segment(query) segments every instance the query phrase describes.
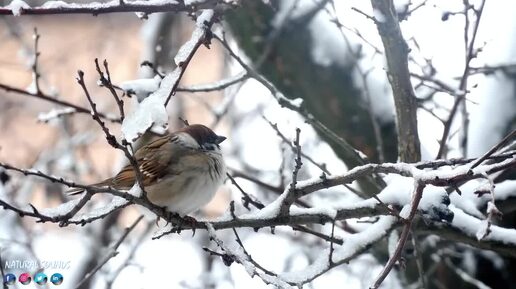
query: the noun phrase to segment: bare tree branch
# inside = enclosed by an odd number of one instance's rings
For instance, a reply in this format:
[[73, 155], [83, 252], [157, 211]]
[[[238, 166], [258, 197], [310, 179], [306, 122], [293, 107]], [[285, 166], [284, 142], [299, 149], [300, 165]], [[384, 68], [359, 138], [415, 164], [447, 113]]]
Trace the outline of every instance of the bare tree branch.
[[[32, 92], [19, 88], [14, 87], [9, 85], [0, 83], [0, 88], [7, 92], [12, 92], [32, 97], [44, 100], [53, 103], [66, 107], [73, 109], [77, 113], [92, 115], [92, 112], [90, 109], [62, 100], [53, 97], [49, 95], [42, 92], [36, 93]], [[116, 123], [121, 123], [120, 119], [110, 115], [99, 112], [97, 112], [98, 116], [109, 121]]]
[[[462, 147], [464, 148], [467, 143], [468, 117], [465, 108], [465, 101], [467, 93], [467, 87], [471, 61], [472, 59], [476, 58], [476, 52], [474, 48], [478, 29], [486, 0], [481, 0], [480, 7], [478, 10], [471, 6], [468, 0], [465, 0], [464, 5], [464, 12], [461, 13], [465, 16], [464, 40], [465, 50], [465, 62], [464, 71], [459, 84], [459, 90], [464, 92], [463, 94], [456, 96], [455, 100], [447, 120], [444, 125], [444, 129], [440, 141], [440, 147], [436, 159], [442, 158], [445, 150], [452, 123], [461, 104], [463, 108], [463, 132], [464, 134], [461, 140]], [[469, 39], [469, 27], [470, 23], [469, 10], [473, 9], [476, 17], [474, 25], [471, 39]]]
[[370, 288], [373, 289], [377, 289], [385, 279], [396, 263], [400, 260], [402, 251], [409, 236], [409, 235], [413, 221], [416, 215], [417, 208], [422, 197], [424, 188], [425, 186], [419, 183], [418, 183], [413, 194], [408, 216], [404, 221], [405, 223], [401, 235], [399, 239], [394, 253], [389, 259], [387, 263], [374, 283]]
[[398, 151], [401, 161], [406, 162], [416, 162], [421, 159], [420, 150], [420, 145], [417, 127], [417, 117], [416, 113], [417, 107], [415, 94], [410, 79], [410, 73], [408, 67], [408, 46], [403, 37], [400, 29], [396, 11], [392, 0], [371, 0], [372, 5], [374, 10], [378, 12], [382, 19], [375, 19], [375, 23], [377, 27], [384, 46], [388, 69], [387, 74], [392, 88], [396, 110], [397, 121], [396, 122], [398, 138]]
[[209, 0], [201, 2], [195, 2], [187, 6], [183, 1], [130, 1], [121, 3], [118, 1], [111, 1], [106, 3], [100, 4], [96, 2], [90, 3], [66, 3], [59, 1], [48, 1], [42, 6], [22, 8], [18, 11], [12, 9], [8, 6], [0, 7], [0, 15], [52, 15], [61, 14], [65, 15], [74, 14], [91, 14], [95, 16], [100, 14], [130, 12], [138, 12], [148, 14], [159, 12], [183, 12], [192, 13], [202, 9], [212, 9], [218, 6], [231, 7], [232, 5], [223, 0]]

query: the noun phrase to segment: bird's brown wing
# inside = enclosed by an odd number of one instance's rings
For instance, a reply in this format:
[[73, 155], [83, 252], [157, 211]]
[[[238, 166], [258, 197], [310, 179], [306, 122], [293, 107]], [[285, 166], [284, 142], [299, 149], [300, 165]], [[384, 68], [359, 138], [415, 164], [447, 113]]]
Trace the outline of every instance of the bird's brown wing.
[[[178, 138], [173, 135], [168, 135], [159, 138], [153, 141], [137, 150], [134, 156], [140, 171], [144, 177], [144, 186], [148, 186], [152, 184], [166, 173], [170, 163], [176, 161], [180, 153], [179, 154], [180, 147], [174, 142]], [[118, 174], [113, 177], [91, 185], [96, 187], [107, 186], [111, 186], [117, 189], [130, 189], [134, 184], [136, 180], [136, 174], [131, 163], [122, 168]], [[75, 188], [68, 190], [68, 194], [75, 195], [85, 191], [79, 188]], [[163, 148], [163, 146], [168, 146], [167, 148]]]
[[[174, 145], [175, 136], [171, 135], [165, 136], [155, 140], [136, 151], [135, 156], [134, 155], [144, 179], [143, 185], [148, 186], [152, 184], [157, 180], [167, 173], [167, 169], [173, 157], [175, 144]], [[128, 189], [132, 187], [136, 180], [136, 174], [132, 165], [130, 164], [124, 167], [117, 175], [110, 180], [111, 185], [116, 188], [123, 189]]]

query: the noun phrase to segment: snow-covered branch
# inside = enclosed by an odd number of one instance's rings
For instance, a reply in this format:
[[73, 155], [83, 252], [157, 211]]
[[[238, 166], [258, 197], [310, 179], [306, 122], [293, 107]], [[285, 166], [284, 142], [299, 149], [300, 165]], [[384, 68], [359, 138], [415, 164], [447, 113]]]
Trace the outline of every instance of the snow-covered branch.
[[146, 15], [158, 12], [194, 12], [200, 9], [212, 9], [218, 6], [222, 6], [231, 7], [231, 5], [224, 0], [190, 1], [186, 5], [184, 1], [166, 0], [157, 0], [143, 1], [139, 0], [131, 1], [124, 1], [114, 0], [104, 3], [95, 2], [87, 3], [69, 3], [62, 1], [47, 1], [41, 6], [32, 7], [22, 0], [12, 0], [10, 4], [0, 8], [0, 15], [15, 15], [13, 16], [28, 15], [73, 14], [89, 14], [96, 15], [110, 13], [134, 12], [143, 13]]
[[[288, 215], [280, 215], [280, 209], [289, 188], [272, 203], [257, 211], [236, 216], [230, 216], [211, 222], [214, 229], [242, 228], [243, 227], [254, 228], [271, 227], [284, 225], [289, 226], [305, 224], [321, 224], [348, 219], [392, 214], [390, 206], [401, 208], [410, 202], [407, 197], [403, 198], [395, 197], [399, 189], [389, 187], [377, 197], [384, 202], [380, 203], [374, 198], [344, 207], [332, 209], [324, 208], [301, 208], [292, 206]], [[516, 167], [516, 158], [514, 155], [492, 164], [484, 164], [470, 170], [470, 164], [460, 165], [455, 167], [445, 166], [440, 169], [421, 169], [417, 167], [431, 167], [431, 162], [423, 164], [373, 164], [357, 167], [344, 174], [304, 181], [299, 181], [295, 189], [299, 197], [332, 187], [351, 182], [362, 176], [376, 172], [384, 174], [395, 174], [417, 180], [422, 184], [449, 187], [476, 178], [483, 178], [485, 174], [490, 174], [502, 170]], [[57, 210], [64, 213], [53, 215], [47, 215], [33, 207], [32, 211], [19, 209], [9, 204], [1, 202], [5, 209], [11, 210], [23, 216], [37, 217], [40, 221], [58, 222], [64, 225], [71, 224], [83, 224], [87, 221], [95, 220], [95, 213], [89, 215], [83, 219], [76, 217], [72, 219], [94, 193], [107, 193], [124, 199], [128, 202], [144, 206], [158, 216], [174, 224], [181, 222], [181, 218], [168, 212], [144, 199], [110, 188], [98, 188], [82, 185], [56, 177], [50, 176], [38, 171], [20, 169], [0, 162], [5, 169], [17, 171], [27, 175], [32, 175], [72, 187], [83, 188], [87, 191], [82, 198], [66, 205], [67, 210]], [[443, 236], [455, 236], [461, 234], [461, 227], [455, 227], [447, 223], [449, 218], [445, 212], [435, 211], [443, 197], [434, 193], [424, 194], [419, 210], [426, 211], [434, 222], [431, 228], [438, 226], [448, 228]], [[502, 229], [493, 225], [490, 233], [481, 241], [470, 240], [471, 232], [465, 231], [462, 238], [468, 242], [476, 245], [498, 250], [495, 246], [485, 245], [489, 242], [499, 242], [506, 243], [506, 239], [496, 238], [497, 230], [503, 230], [514, 231], [510, 229]], [[206, 222], [188, 223], [183, 222], [180, 227], [174, 227], [170, 229], [164, 229], [156, 233], [157, 237], [187, 229], [207, 229]], [[113, 211], [127, 205], [126, 202], [121, 202], [119, 206], [113, 206]], [[457, 214], [463, 211], [454, 208], [453, 213]], [[102, 215], [108, 214], [109, 210], [100, 211]], [[474, 237], [478, 230], [478, 226], [474, 226], [475, 230]], [[504, 251], [512, 254], [511, 248]], [[434, 162], [443, 165], [440, 161]]]
[[216, 21], [218, 16], [214, 10], [205, 10], [197, 17], [196, 26], [191, 37], [186, 43], [182, 45], [174, 59], [177, 66], [172, 72], [167, 74], [161, 81], [158, 89], [152, 93], [141, 102], [135, 112], [127, 117], [122, 124], [122, 132], [126, 141], [132, 143], [148, 130], [152, 126], [164, 128], [168, 128], [168, 116], [166, 107], [172, 97], [176, 92], [180, 81], [190, 61], [200, 46], [205, 45], [209, 47], [211, 39], [211, 27]]
[[228, 265], [234, 261], [242, 265], [251, 277], [257, 276], [267, 284], [272, 284], [280, 288], [298, 288], [322, 275], [328, 271], [340, 265], [347, 263], [370, 248], [375, 244], [382, 239], [397, 225], [396, 218], [391, 216], [385, 216], [362, 232], [347, 236], [341, 246], [337, 246], [333, 251], [330, 247], [326, 252], [319, 254], [319, 257], [304, 269], [288, 272], [276, 273], [265, 270], [254, 261], [237, 237], [237, 245], [228, 245], [221, 239], [217, 235], [217, 233], [212, 223], [207, 224], [209, 236], [223, 252], [220, 257], [231, 260]]

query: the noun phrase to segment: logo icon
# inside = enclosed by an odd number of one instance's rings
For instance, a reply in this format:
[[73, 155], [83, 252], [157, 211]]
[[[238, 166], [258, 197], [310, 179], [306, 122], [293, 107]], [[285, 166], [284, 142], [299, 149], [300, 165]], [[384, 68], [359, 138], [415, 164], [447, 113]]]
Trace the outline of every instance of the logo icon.
[[4, 276], [4, 284], [7, 285], [13, 285], [16, 281], [16, 276], [13, 274], [9, 273], [5, 275]]
[[53, 285], [58, 285], [62, 284], [63, 280], [63, 276], [59, 273], [53, 273], [55, 274], [51, 275], [50, 279], [51, 283], [55, 284]]
[[47, 283], [48, 279], [46, 275], [44, 273], [40, 272], [41, 273], [37, 273], [34, 277], [34, 282], [38, 284], [39, 285], [43, 285]]
[[32, 279], [33, 278], [31, 278], [29, 273], [22, 273], [19, 277], [18, 279], [21, 284], [25, 285], [30, 284], [30, 283]]

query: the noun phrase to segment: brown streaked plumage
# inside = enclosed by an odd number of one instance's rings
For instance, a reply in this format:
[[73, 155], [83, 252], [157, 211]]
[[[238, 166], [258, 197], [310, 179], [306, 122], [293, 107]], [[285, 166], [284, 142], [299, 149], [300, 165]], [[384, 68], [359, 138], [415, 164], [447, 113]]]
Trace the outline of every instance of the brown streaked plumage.
[[[172, 211], [182, 214], [188, 214], [206, 204], [211, 198], [225, 177], [225, 165], [221, 154], [219, 144], [226, 138], [217, 135], [210, 129], [203, 125], [196, 124], [188, 126], [180, 130], [155, 140], [137, 150], [134, 156], [136, 161], [143, 176], [143, 183], [149, 200], [157, 205], [166, 206]], [[127, 165], [117, 174], [113, 177], [92, 185], [97, 187], [108, 186], [121, 190], [128, 190], [136, 183], [136, 174], [131, 165]], [[73, 195], [81, 193], [83, 189], [73, 189], [68, 192]]]

